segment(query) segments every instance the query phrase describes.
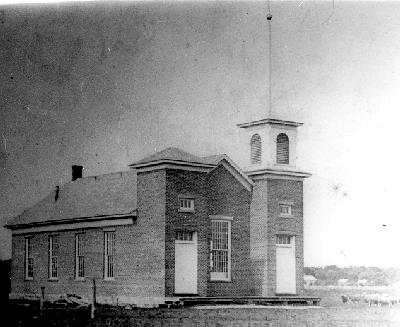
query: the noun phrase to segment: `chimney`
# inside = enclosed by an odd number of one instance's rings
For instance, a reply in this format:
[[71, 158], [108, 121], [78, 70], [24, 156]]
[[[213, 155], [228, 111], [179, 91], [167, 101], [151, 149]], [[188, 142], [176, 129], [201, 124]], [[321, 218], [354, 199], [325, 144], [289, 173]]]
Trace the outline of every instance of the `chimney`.
[[55, 197], [55, 201], [57, 201], [59, 197], [59, 187], [57, 184], [56, 188]]
[[83, 178], [82, 177], [83, 166], [77, 165], [73, 165], [72, 168], [72, 181], [74, 181], [79, 178]]

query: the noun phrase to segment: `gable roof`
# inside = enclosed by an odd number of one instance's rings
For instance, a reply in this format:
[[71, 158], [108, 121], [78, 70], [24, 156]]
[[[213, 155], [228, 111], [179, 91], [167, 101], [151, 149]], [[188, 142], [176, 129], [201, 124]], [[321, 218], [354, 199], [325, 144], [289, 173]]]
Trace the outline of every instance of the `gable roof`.
[[[55, 201], [55, 190], [32, 207], [27, 209], [21, 214], [8, 222], [6, 228], [17, 228], [22, 225], [35, 225], [52, 224], [74, 220], [79, 221], [86, 219], [107, 219], [112, 217], [131, 216], [136, 216], [137, 202], [137, 173], [133, 170], [77, 179], [60, 187], [58, 199]], [[171, 147], [129, 165], [132, 168], [138, 168], [157, 165], [164, 163], [179, 163], [178, 167], [187, 166], [200, 166], [206, 173], [222, 165], [241, 183], [250, 191], [253, 184], [252, 180], [225, 154], [202, 157], [196, 156], [177, 148]]]
[[211, 164], [217, 165], [220, 161], [226, 157], [226, 155], [224, 154], [220, 154], [218, 155], [213, 155], [205, 157], [202, 157], [202, 161], [203, 160], [208, 163]]
[[175, 147], [170, 147], [165, 149], [129, 165], [129, 167], [135, 168], [136, 167], [140, 167], [154, 164], [162, 162], [172, 162], [187, 163], [191, 163], [201, 165], [210, 165], [210, 162], [209, 162], [203, 158], [194, 155]]
[[121, 172], [97, 176], [81, 178], [60, 187], [58, 200], [55, 202], [55, 190], [39, 202], [19, 215], [7, 223], [6, 227], [10, 227], [18, 225], [45, 223], [74, 219], [126, 215], [136, 215], [136, 172], [132, 171]]
[[222, 155], [217, 155], [206, 157], [208, 161], [213, 162], [217, 166], [222, 165], [241, 183], [246, 189], [250, 191], [252, 186], [254, 185], [254, 182], [235, 164], [233, 160], [229, 159], [231, 158], [225, 154], [220, 154]]
[[254, 185], [253, 181], [225, 154], [214, 155], [203, 157], [196, 156], [175, 147], [170, 147], [145, 158], [134, 163], [128, 166], [137, 169], [153, 169], [154, 166], [159, 166], [165, 164], [175, 164], [183, 166], [201, 167], [207, 172], [215, 168], [221, 164], [236, 178], [239, 180], [246, 189], [251, 190], [252, 185]]

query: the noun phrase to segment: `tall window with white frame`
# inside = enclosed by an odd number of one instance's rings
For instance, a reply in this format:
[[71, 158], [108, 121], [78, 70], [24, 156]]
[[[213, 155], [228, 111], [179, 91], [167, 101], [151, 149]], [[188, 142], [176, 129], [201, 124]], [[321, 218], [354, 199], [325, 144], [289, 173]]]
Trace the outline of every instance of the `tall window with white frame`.
[[210, 266], [211, 264], [210, 279], [212, 281], [231, 281], [231, 221], [227, 220], [211, 220], [212, 227], [211, 240], [211, 259]]
[[84, 279], [85, 275], [84, 264], [84, 240], [85, 234], [81, 233], [75, 235], [75, 278], [79, 280], [80, 279]]
[[32, 242], [31, 238], [25, 238], [25, 279], [28, 280], [33, 280], [33, 259], [31, 246]]
[[111, 279], [111, 280], [115, 278], [115, 232], [113, 231], [108, 231], [104, 233], [104, 279]]
[[58, 279], [58, 271], [59, 241], [59, 236], [57, 235], [51, 235], [49, 238], [49, 279], [53, 279], [54, 280]]

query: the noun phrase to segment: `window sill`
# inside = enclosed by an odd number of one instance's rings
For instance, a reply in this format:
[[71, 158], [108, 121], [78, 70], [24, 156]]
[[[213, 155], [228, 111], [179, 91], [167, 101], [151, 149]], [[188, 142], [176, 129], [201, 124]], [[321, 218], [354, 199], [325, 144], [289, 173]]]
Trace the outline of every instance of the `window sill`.
[[275, 296], [284, 297], [289, 297], [298, 296], [298, 294], [296, 293], [275, 293]]
[[287, 219], [290, 218], [288, 219], [292, 218], [295, 218], [295, 216], [291, 215], [279, 215], [279, 218]]
[[231, 278], [230, 280], [209, 280], [210, 283], [232, 283], [232, 282]]
[[73, 279], [78, 282], [85, 282], [86, 280], [86, 278], [84, 277], [81, 277]]
[[60, 280], [57, 278], [49, 278], [48, 281], [51, 282], [57, 282]]
[[196, 211], [193, 209], [178, 209], [178, 212], [183, 213], [193, 213]]
[[112, 281], [110, 282], [115, 281], [115, 277], [106, 277], [102, 280], [107, 281]]
[[180, 297], [197, 297], [198, 295], [198, 293], [174, 293], [173, 296]]
[[24, 281], [33, 281], [33, 277], [29, 278], [24, 278]]

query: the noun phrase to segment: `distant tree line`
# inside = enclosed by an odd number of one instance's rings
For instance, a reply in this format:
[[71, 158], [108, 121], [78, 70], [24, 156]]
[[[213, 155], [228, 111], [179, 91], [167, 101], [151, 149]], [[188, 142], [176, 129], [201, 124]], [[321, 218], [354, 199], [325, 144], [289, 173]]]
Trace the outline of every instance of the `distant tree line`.
[[331, 265], [323, 267], [304, 267], [304, 274], [308, 275], [312, 275], [317, 278], [316, 285], [337, 285], [339, 279], [348, 279], [348, 285], [356, 285], [357, 281], [365, 279], [367, 281], [366, 285], [377, 286], [389, 286], [400, 281], [400, 269], [394, 268], [388, 268], [384, 269], [377, 267], [356, 266], [344, 267], [339, 267], [335, 265]]

